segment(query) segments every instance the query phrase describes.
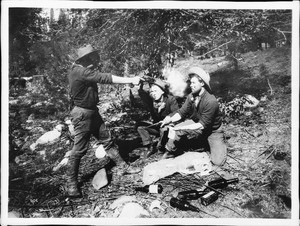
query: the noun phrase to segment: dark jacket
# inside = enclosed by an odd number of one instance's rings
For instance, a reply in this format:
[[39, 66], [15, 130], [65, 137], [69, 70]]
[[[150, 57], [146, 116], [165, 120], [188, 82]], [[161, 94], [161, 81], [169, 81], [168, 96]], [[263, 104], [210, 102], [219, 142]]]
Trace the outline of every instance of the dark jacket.
[[221, 126], [222, 122], [221, 116], [219, 108], [219, 104], [217, 100], [214, 95], [211, 94], [205, 90], [203, 94], [199, 97], [201, 97], [200, 102], [199, 102], [197, 107], [195, 106], [194, 99], [195, 99], [192, 94], [188, 95], [188, 96], [185, 102], [182, 107], [177, 111], [181, 115], [182, 119], [191, 119], [195, 122], [200, 122], [204, 127], [204, 131], [210, 132], [210, 131], [218, 129]]
[[154, 123], [158, 122], [162, 120], [167, 116], [169, 115], [173, 115], [179, 108], [176, 98], [174, 96], [165, 94], [162, 101], [165, 102], [165, 108], [158, 112], [158, 110], [154, 107], [153, 100], [150, 96], [149, 93], [142, 89], [139, 89], [138, 93], [142, 100], [146, 109], [150, 112], [152, 118]]
[[97, 83], [108, 84], [112, 83], [112, 75], [109, 73], [102, 73], [97, 70], [93, 70], [80, 66], [75, 66], [71, 71], [68, 76], [69, 83], [70, 87], [70, 92], [71, 100], [75, 106], [76, 106], [88, 109], [95, 109], [97, 104], [99, 101], [98, 92], [98, 88]]

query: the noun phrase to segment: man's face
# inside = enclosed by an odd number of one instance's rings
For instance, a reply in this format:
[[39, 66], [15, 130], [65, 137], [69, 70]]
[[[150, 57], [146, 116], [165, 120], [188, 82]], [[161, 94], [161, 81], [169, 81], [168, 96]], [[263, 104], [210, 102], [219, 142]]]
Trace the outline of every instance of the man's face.
[[197, 77], [192, 77], [191, 80], [191, 82], [190, 86], [193, 94], [199, 93], [204, 85], [204, 83], [199, 81]]
[[162, 89], [156, 85], [152, 85], [150, 89], [150, 95], [153, 99], [157, 101], [158, 100], [161, 98], [164, 93]]

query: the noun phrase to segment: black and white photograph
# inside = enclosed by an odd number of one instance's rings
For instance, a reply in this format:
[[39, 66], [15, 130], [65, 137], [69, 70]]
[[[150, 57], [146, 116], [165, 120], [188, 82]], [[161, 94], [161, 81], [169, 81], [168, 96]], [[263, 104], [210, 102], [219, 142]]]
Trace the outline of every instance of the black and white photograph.
[[1, 225], [37, 225], [44, 224], [77, 225], [154, 225], [158, 224], [193, 225], [299, 225], [299, 2], [210, 2], [158, 1], [140, 2], [46, 1], [36, 2], [16, 1], [3, 1], [1, 13], [2, 54], [1, 169]]

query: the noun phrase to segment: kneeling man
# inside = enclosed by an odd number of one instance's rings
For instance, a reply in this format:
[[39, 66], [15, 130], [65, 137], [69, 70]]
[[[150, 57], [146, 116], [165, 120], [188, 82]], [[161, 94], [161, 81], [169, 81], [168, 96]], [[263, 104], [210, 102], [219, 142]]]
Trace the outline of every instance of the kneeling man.
[[199, 67], [194, 67], [189, 70], [190, 84], [192, 92], [187, 98], [183, 105], [172, 117], [170, 116], [165, 117], [163, 121], [162, 126], [173, 123], [184, 121], [169, 129], [173, 131], [173, 135], [168, 141], [166, 145], [166, 152], [162, 158], [172, 158], [179, 154], [182, 149], [185, 149], [195, 141], [199, 143], [207, 143], [210, 150], [210, 157], [213, 164], [218, 165], [223, 165], [226, 160], [227, 148], [224, 139], [221, 116], [218, 102], [215, 96], [211, 94], [211, 89], [209, 84], [210, 78], [209, 74]]

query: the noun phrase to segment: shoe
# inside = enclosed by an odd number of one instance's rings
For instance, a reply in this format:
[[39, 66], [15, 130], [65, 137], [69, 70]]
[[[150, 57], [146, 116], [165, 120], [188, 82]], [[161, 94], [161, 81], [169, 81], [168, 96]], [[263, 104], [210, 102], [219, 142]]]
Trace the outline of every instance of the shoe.
[[175, 158], [175, 155], [167, 151], [166, 151], [161, 158], [162, 159], [160, 160], [165, 159]]
[[146, 154], [147, 159], [148, 158], [153, 154], [157, 152], [157, 150], [155, 146], [154, 145], [150, 145], [149, 149]]
[[82, 197], [82, 193], [81, 192], [78, 188], [78, 187], [77, 183], [73, 182], [68, 182], [66, 186], [66, 188], [67, 196], [73, 198], [77, 198]]
[[165, 153], [166, 151], [167, 150], [163, 147], [156, 147], [158, 154], [161, 155]]

